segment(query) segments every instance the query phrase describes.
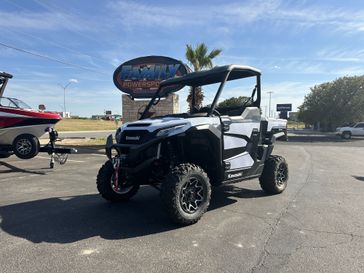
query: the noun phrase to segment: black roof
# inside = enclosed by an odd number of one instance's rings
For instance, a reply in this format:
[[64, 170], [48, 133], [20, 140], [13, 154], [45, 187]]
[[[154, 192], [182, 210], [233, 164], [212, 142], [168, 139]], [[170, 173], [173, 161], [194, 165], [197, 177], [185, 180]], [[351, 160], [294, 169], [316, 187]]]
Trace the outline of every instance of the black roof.
[[12, 75], [5, 72], [1, 72], [0, 70], [0, 77], [8, 78], [12, 78], [13, 76]]
[[198, 86], [212, 84], [221, 82], [225, 79], [226, 73], [230, 71], [228, 81], [237, 79], [261, 75], [260, 70], [249, 66], [235, 65], [227, 65], [223, 66], [218, 66], [213, 68], [209, 70], [205, 70], [196, 72], [192, 72], [180, 77], [177, 77], [165, 80], [161, 82], [160, 86], [178, 85], [191, 86]]

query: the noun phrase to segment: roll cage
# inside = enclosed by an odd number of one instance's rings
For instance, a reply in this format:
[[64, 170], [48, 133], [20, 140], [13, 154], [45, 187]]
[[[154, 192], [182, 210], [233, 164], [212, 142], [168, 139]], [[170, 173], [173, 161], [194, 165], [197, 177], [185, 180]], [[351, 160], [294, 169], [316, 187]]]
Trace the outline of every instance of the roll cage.
[[[181, 86], [181, 89], [186, 86], [192, 87], [192, 109], [194, 109], [196, 105], [195, 100], [195, 93], [196, 87], [212, 84], [221, 82], [220, 84], [213, 101], [211, 105], [207, 110], [207, 116], [211, 116], [216, 108], [218, 100], [227, 80], [228, 81], [251, 77], [256, 77], [256, 84], [251, 97], [252, 106], [260, 107], [261, 97], [261, 79], [260, 81], [261, 72], [253, 67], [237, 65], [227, 65], [225, 66], [220, 66], [207, 70], [189, 73], [183, 76], [165, 80], [161, 82], [159, 87], [155, 94], [145, 109], [140, 119], [144, 119], [148, 117], [148, 114], [151, 107], [159, 102], [160, 98], [166, 96], [170, 93], [167, 87], [174, 86]], [[254, 98], [256, 94], [256, 98]]]

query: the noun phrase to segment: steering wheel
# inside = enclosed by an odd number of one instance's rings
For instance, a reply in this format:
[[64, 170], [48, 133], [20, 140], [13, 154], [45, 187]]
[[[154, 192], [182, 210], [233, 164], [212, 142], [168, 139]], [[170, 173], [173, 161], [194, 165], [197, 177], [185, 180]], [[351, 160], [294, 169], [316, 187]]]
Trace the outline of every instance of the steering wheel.
[[214, 109], [212, 113], [215, 113], [219, 118], [221, 116], [220, 112], [218, 110]]

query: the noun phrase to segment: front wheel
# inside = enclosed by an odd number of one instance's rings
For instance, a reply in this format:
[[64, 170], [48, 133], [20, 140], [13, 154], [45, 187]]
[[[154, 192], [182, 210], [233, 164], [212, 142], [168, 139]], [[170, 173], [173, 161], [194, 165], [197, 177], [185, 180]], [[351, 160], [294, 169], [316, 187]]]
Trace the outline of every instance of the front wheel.
[[180, 164], [173, 168], [167, 176], [161, 186], [161, 198], [167, 210], [173, 221], [180, 225], [189, 225], [197, 222], [202, 216], [208, 208], [211, 196], [211, 186], [207, 175], [202, 168], [196, 165], [188, 163]]
[[342, 133], [341, 137], [344, 139], [350, 139], [351, 137], [351, 132], [346, 131]]
[[262, 174], [259, 179], [261, 187], [266, 193], [271, 194], [278, 194], [284, 191], [287, 186], [288, 178], [288, 165], [283, 157], [279, 156], [270, 156], [265, 162], [264, 168]]
[[29, 134], [23, 134], [16, 137], [13, 143], [13, 149], [14, 153], [18, 158], [23, 159], [30, 159], [36, 156], [39, 152], [40, 145], [39, 142], [38, 138], [33, 135]]
[[115, 172], [112, 162], [109, 160], [101, 167], [97, 176], [97, 188], [102, 197], [107, 200], [113, 202], [119, 202], [126, 201], [133, 197], [138, 191], [140, 186], [138, 184], [132, 185], [128, 185], [124, 178], [120, 174], [118, 181], [116, 181]]

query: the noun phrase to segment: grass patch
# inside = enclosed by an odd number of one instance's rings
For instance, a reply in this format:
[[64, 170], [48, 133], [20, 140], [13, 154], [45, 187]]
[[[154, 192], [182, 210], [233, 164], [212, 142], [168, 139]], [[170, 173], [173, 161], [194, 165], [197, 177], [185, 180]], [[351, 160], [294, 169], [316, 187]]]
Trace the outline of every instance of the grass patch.
[[118, 125], [113, 121], [100, 120], [82, 119], [62, 119], [61, 121], [56, 124], [55, 128], [59, 131], [93, 131], [110, 130], [114, 130], [120, 125]]
[[287, 127], [287, 128], [292, 129], [303, 129], [305, 128], [305, 124], [303, 122], [299, 122], [293, 121], [288, 120]]

